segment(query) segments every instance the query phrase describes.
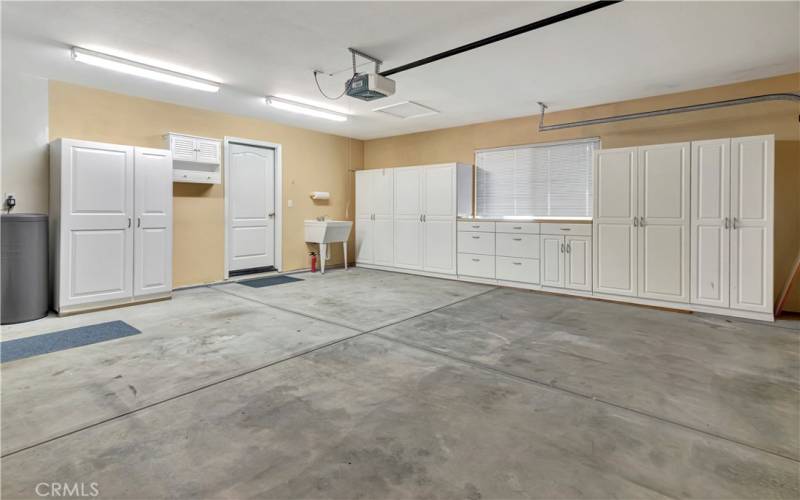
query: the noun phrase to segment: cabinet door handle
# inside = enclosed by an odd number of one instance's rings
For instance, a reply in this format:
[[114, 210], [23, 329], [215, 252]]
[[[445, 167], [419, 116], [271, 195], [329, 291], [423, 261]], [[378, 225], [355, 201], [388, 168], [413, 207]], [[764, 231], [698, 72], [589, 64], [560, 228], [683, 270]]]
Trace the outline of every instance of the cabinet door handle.
[[132, 218], [130, 217], [128, 217], [128, 223], [127, 227], [130, 228], [131, 228], [132, 222]]
[[481, 260], [477, 258], [475, 258], [470, 259], [474, 262], [478, 262]]
[[269, 214], [268, 212], [268, 217], [270, 217], [270, 218], [274, 217], [275, 213], [276, 212], [270, 212]]
[[569, 253], [571, 252], [571, 244], [567, 244], [566, 247], [566, 252]]
[[419, 222], [422, 222], [422, 214], [420, 214], [419, 217]]
[[633, 225], [634, 227], [638, 227], [638, 217], [634, 217], [633, 220]]
[[737, 217], [734, 217], [733, 220], [733, 228], [734, 230], [739, 229], [739, 224], [738, 226], [739, 221]]
[[137, 227], [141, 227], [141, 217], [137, 217]]
[[725, 217], [724, 220], [724, 227], [725, 229], [729, 229], [730, 228], [730, 224], [729, 217]]
[[513, 265], [522, 265], [522, 263], [520, 262], [513, 262]]
[[640, 217], [640, 227], [645, 227], [645, 219], [642, 215], [642, 217]]
[[565, 251], [565, 245], [566, 244], [562, 243], [560, 249], [561, 253], [564, 253]]
[[514, 242], [515, 241], [522, 241], [522, 238], [512, 238]]
[[513, 229], [516, 230], [520, 230], [523, 228], [520, 226], [514, 226]]

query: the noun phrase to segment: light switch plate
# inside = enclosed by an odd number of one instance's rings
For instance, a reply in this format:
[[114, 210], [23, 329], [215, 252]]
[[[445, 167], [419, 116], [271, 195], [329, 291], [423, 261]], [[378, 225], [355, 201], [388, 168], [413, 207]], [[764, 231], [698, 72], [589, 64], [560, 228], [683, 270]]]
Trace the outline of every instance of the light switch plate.
[[288, 208], [292, 208], [293, 206], [293, 199], [292, 201], [291, 199], [287, 201], [287, 206]]

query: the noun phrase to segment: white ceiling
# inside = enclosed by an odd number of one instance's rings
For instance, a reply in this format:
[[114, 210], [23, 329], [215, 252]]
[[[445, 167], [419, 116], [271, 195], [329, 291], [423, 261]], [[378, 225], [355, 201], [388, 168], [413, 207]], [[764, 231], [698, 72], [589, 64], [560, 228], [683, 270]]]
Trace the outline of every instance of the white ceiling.
[[[263, 95], [292, 95], [325, 103], [313, 82], [312, 69], [336, 72], [335, 77], [321, 76], [321, 83], [328, 93], [338, 95], [349, 75], [350, 57], [346, 47], [352, 46], [384, 60], [384, 70], [573, 8], [583, 2], [30, 2], [2, 2], [3, 71], [21, 70], [41, 76], [185, 105], [255, 117], [356, 138], [367, 139], [539, 113], [536, 101], [543, 100], [556, 110], [674, 92], [800, 71], [800, 2], [626, 2], [438, 62], [395, 75], [397, 93], [389, 98], [367, 103], [346, 97], [332, 103], [355, 115], [343, 123], [295, 115], [265, 106]], [[210, 94], [115, 73], [70, 61], [67, 49], [73, 45], [158, 61], [225, 83], [219, 94]], [[438, 115], [403, 120], [371, 111], [375, 108], [408, 99], [441, 111]]]

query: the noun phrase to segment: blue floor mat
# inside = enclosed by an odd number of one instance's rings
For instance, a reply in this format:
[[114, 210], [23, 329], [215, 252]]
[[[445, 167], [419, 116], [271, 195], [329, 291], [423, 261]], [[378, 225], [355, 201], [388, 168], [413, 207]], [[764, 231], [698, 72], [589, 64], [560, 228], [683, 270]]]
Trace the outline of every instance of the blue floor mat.
[[112, 321], [103, 323], [69, 329], [18, 339], [0, 342], [0, 363], [2, 363], [92, 344], [129, 336], [141, 333], [141, 331], [122, 321]]
[[279, 274], [278, 276], [271, 276], [246, 280], [240, 281], [237, 283], [255, 288], [259, 288], [276, 285], [298, 281], [304, 281], [301, 279]]

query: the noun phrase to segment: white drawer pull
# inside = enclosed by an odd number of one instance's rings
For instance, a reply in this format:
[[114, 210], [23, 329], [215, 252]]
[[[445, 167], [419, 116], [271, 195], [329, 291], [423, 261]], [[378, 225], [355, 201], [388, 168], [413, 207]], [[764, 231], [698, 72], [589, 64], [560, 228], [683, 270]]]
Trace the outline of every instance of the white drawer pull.
[[480, 259], [476, 258], [472, 258], [472, 261], [475, 262], [480, 262]]

